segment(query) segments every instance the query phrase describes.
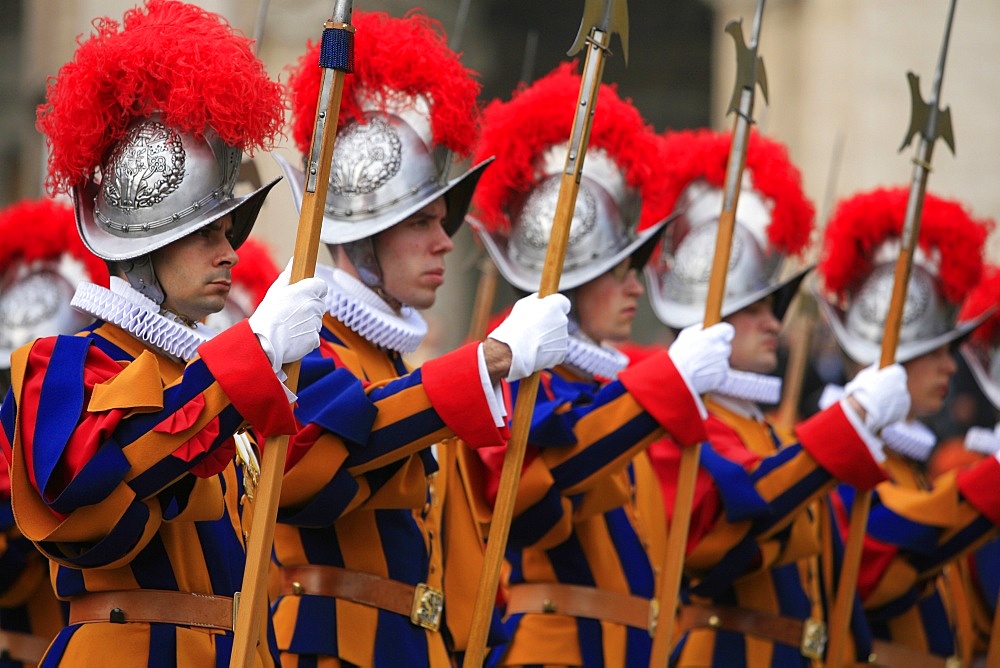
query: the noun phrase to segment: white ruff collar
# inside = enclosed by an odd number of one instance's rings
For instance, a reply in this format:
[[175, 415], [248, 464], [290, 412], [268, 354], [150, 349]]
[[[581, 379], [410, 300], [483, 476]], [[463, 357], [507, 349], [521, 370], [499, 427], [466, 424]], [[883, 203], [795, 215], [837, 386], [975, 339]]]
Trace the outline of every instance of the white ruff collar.
[[629, 358], [623, 353], [610, 346], [597, 344], [583, 337], [579, 334], [573, 334], [568, 337], [567, 353], [564, 364], [591, 377], [607, 379], [615, 379], [620, 371], [628, 366]]
[[889, 425], [882, 430], [881, 436], [887, 447], [899, 454], [920, 462], [927, 462], [937, 442], [934, 432], [921, 422], [915, 421], [901, 421]]
[[712, 394], [729, 398], [754, 402], [754, 403], [771, 405], [778, 404], [781, 398], [782, 378], [733, 369], [729, 369], [725, 379], [720, 387], [712, 391]]
[[178, 361], [186, 361], [195, 357], [198, 346], [210, 339], [214, 334], [201, 324], [192, 328], [174, 319], [168, 314], [161, 313], [158, 305], [134, 289], [121, 278], [111, 276], [109, 289], [87, 282], [80, 283], [71, 302], [74, 308], [96, 318], [118, 326], [140, 340]]
[[965, 440], [965, 446], [967, 450], [986, 455], [994, 455], [1000, 452], [1000, 437], [995, 430], [977, 426], [969, 427]]
[[316, 274], [328, 283], [327, 306], [329, 313], [375, 346], [402, 353], [410, 353], [416, 350], [428, 332], [427, 323], [417, 310], [404, 304], [399, 315], [374, 291], [349, 274], [341, 270], [321, 265], [316, 267]]

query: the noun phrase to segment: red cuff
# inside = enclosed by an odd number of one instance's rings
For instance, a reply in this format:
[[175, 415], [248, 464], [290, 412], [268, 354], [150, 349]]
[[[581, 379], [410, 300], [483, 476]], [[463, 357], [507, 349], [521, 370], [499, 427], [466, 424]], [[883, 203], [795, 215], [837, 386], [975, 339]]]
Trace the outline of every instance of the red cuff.
[[270, 362], [247, 322], [243, 320], [199, 346], [198, 353], [236, 409], [254, 428], [260, 436], [265, 437], [282, 434], [293, 434], [296, 430], [296, 423], [282, 384], [275, 375]]
[[447, 425], [469, 446], [474, 448], [501, 445], [507, 442], [502, 431], [496, 426], [485, 395], [479, 372], [478, 355], [479, 342], [472, 342], [461, 347], [456, 350], [424, 363], [421, 368], [421, 376], [424, 389], [431, 404]]
[[960, 491], [969, 503], [996, 525], [1000, 526], [1000, 470], [1000, 464], [995, 457], [990, 456], [973, 467], [960, 471], [957, 475], [957, 483]]
[[619, 374], [618, 379], [633, 397], [669, 434], [676, 443], [686, 447], [695, 445], [708, 439], [707, 432], [696, 402], [684, 380], [665, 350], [661, 350], [641, 361], [628, 367]]
[[868, 451], [868, 447], [854, 429], [838, 402], [796, 426], [795, 430], [802, 447], [826, 470], [837, 479], [849, 484], [862, 491], [870, 490], [878, 483], [887, 479], [885, 473]]

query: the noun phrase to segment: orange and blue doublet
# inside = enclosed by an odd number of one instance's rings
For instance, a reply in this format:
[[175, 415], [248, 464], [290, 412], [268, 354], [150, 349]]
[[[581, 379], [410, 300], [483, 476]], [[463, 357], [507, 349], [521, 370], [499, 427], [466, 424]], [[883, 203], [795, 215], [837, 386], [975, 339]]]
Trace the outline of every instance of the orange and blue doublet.
[[961, 571], [968, 598], [973, 633], [972, 654], [977, 657], [986, 657], [992, 641], [1000, 643], [1000, 638], [992, 640], [993, 630], [1000, 591], [1000, 538], [994, 538], [966, 557]]
[[66, 624], [66, 614], [62, 604], [57, 600], [49, 580], [47, 559], [22, 535], [15, 525], [10, 498], [10, 484], [6, 460], [0, 456], [0, 668], [25, 668], [36, 665], [51, 641]]
[[[198, 347], [198, 356], [186, 363], [173, 360], [113, 325], [99, 321], [78, 335], [43, 338], [16, 351], [12, 359], [12, 390], [0, 410], [1, 440], [11, 464], [12, 505], [18, 528], [50, 560], [52, 585], [60, 599], [74, 601], [126, 595], [140, 601], [142, 595], [196, 594], [207, 597], [232, 597], [241, 587], [245, 563], [244, 533], [241, 524], [242, 477], [234, 463], [234, 434], [249, 425], [259, 437], [296, 431], [287, 398], [256, 338], [244, 321]], [[66, 626], [53, 641], [43, 666], [229, 665], [233, 631], [163, 622], [132, 622], [113, 615]], [[273, 665], [272, 650], [263, 642], [257, 653], [257, 665]]]
[[[476, 344], [469, 344], [410, 371], [399, 354], [378, 347], [328, 314], [324, 321], [320, 347], [302, 359], [296, 415], [303, 428], [291, 439], [273, 547], [281, 595], [272, 608], [282, 665], [448, 666], [465, 644], [484, 550], [468, 497], [477, 491], [466, 483], [468, 471], [458, 466], [454, 450], [460, 447], [496, 446], [506, 443], [507, 431], [496, 426], [480, 379]], [[410, 614], [382, 604], [389, 592], [429, 591], [443, 592], [443, 617], [437, 630], [417, 625]]]
[[[839, 404], [798, 425], [795, 435], [780, 435], [765, 420], [709, 400], [708, 441], [702, 445], [681, 594], [683, 606], [672, 663], [678, 666], [818, 666], [809, 655], [814, 648], [798, 643], [798, 631], [793, 642], [744, 633], [736, 627], [761, 619], [781, 627], [806, 629], [825, 620], [824, 609], [833, 599], [842, 547], [826, 497], [840, 479], [865, 490], [886, 478]], [[669, 517], [677, 491], [678, 450], [671, 442], [658, 442], [648, 450], [661, 481]], [[864, 662], [870, 653], [870, 636], [856, 599], [852, 619], [853, 655]], [[685, 623], [690, 619], [715, 618], [709, 623]]]
[[[666, 545], [664, 508], [658, 482], [644, 450], [667, 432], [683, 445], [694, 445], [707, 437], [697, 403], [665, 350], [623, 370], [615, 380], [601, 384], [582, 380], [562, 367], [542, 373], [506, 553], [511, 568], [506, 588], [510, 598], [505, 623], [511, 638], [509, 645], [495, 649], [489, 660], [492, 665], [632, 666], [648, 664], [651, 648], [651, 623], [655, 618], [656, 573], [665, 559]], [[490, 495], [495, 494], [502, 462], [497, 454], [480, 451], [491, 465]], [[627, 607], [636, 609], [631, 622], [624, 613]], [[519, 383], [511, 387], [515, 402]]]
[[[957, 654], [956, 631], [971, 643], [971, 631], [961, 627], [969, 602], [955, 600], [967, 597], [958, 571], [960, 559], [996, 536], [1000, 518], [1000, 465], [994, 457], [985, 458], [968, 469], [947, 472], [928, 482], [903, 458], [890, 452], [885, 466], [891, 479], [874, 488], [859, 576], [858, 588], [875, 637], [943, 657]], [[842, 487], [837, 492], [844, 505], [837, 510], [842, 532], [845, 536], [854, 490]], [[946, 566], [950, 571], [940, 578]]]

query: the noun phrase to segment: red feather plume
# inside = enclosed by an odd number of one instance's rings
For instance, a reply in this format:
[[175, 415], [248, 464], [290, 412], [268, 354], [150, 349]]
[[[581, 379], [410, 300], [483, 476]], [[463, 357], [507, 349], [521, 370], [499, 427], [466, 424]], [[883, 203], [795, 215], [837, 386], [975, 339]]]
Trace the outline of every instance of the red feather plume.
[[251, 237], [244, 241], [238, 250], [239, 262], [232, 268], [232, 283], [241, 286], [250, 294], [254, 308], [260, 304], [267, 290], [278, 277], [280, 270], [272, 258], [270, 250], [264, 243]]
[[37, 107], [37, 128], [47, 137], [50, 151], [47, 187], [54, 192], [64, 192], [93, 176], [110, 148], [123, 137], [130, 120], [159, 111], [168, 125], [199, 137], [210, 126], [227, 144], [246, 150], [269, 148], [280, 133], [283, 120], [282, 87], [269, 78], [262, 62], [252, 53], [252, 41], [230, 27], [221, 16], [175, 0], [149, 0], [144, 7], [127, 11], [121, 23], [108, 17], [95, 19], [90, 39], [79, 39], [75, 57], [47, 82], [46, 100]]
[[[508, 232], [510, 224], [508, 217], [510, 205], [538, 186], [542, 176], [538, 170], [538, 159], [551, 146], [566, 143], [570, 135], [581, 82], [573, 64], [565, 63], [530, 86], [521, 86], [507, 103], [495, 99], [483, 112], [483, 132], [473, 160], [477, 163], [494, 155], [497, 159], [483, 174], [475, 191], [473, 205], [481, 221], [492, 231]], [[661, 153], [662, 143], [630, 101], [619, 97], [615, 86], [602, 83], [598, 93], [588, 149], [601, 148], [619, 165], [629, 186], [639, 191], [643, 204], [639, 225], [642, 229], [662, 220], [670, 211], [665, 201]]]
[[27, 265], [37, 261], [58, 261], [62, 255], [68, 254], [82, 263], [91, 282], [107, 287], [109, 283], [109, 273], [104, 261], [91, 253], [84, 245], [76, 229], [74, 211], [69, 205], [49, 199], [23, 200], [0, 211], [0, 239], [4, 240], [0, 247], [0, 274], [17, 264]]
[[[908, 190], [904, 188], [882, 188], [856, 195], [840, 202], [831, 217], [825, 233], [823, 255], [818, 268], [826, 290], [844, 300], [859, 287], [872, 270], [872, 258], [876, 250], [886, 241], [900, 238], [907, 206]], [[919, 232], [918, 246], [931, 258], [935, 258], [939, 266], [938, 277], [943, 295], [953, 304], [958, 304], [980, 280], [982, 274], [984, 242], [994, 225], [992, 220], [973, 218], [961, 203], [925, 193]]]
[[[958, 315], [958, 321], [965, 321], [974, 319], [991, 308], [1000, 305], [1000, 267], [994, 266], [984, 267], [982, 280], [973, 288], [964, 301]], [[971, 333], [970, 338], [988, 347], [1000, 343], [1000, 312], [995, 312]]]
[[[480, 84], [473, 78], [476, 74], [462, 65], [458, 55], [448, 47], [441, 24], [417, 10], [411, 10], [402, 18], [392, 17], [383, 12], [354, 12], [351, 23], [356, 29], [353, 73], [345, 79], [338, 126], [365, 119], [361, 105], [371, 93], [398, 93], [424, 96], [431, 106], [431, 122], [434, 145], [442, 145], [464, 157], [470, 154], [477, 137], [478, 99]], [[318, 65], [320, 44], [309, 41], [306, 52], [291, 70], [287, 86], [292, 110], [292, 137], [300, 152], [307, 153], [311, 144], [322, 72]]]
[[[815, 217], [814, 207], [803, 192], [801, 173], [791, 161], [786, 148], [781, 144], [754, 131], [749, 135], [745, 170], [749, 173], [753, 188], [773, 204], [771, 221], [766, 231], [771, 245], [786, 255], [799, 255], [809, 244]], [[668, 131], [665, 135], [667, 203], [673, 209], [684, 190], [694, 181], [701, 179], [718, 188], [724, 187], [731, 142], [731, 132], [720, 133], [707, 129]]]

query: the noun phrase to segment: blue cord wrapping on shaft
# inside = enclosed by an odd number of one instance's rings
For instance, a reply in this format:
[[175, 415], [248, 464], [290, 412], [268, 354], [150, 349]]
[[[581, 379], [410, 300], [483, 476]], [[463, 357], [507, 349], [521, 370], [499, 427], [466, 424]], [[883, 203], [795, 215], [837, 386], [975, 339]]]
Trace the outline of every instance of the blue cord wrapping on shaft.
[[354, 33], [350, 30], [339, 28], [325, 28], [322, 35], [319, 62], [319, 66], [329, 69], [336, 69], [349, 73], [353, 72], [354, 62]]

